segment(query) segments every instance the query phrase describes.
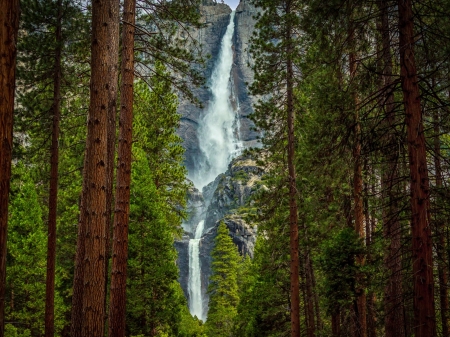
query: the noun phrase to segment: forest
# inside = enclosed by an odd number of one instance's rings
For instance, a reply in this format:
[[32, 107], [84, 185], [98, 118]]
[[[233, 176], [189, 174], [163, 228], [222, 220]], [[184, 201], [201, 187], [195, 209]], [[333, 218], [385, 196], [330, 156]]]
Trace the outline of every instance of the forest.
[[[252, 255], [239, 250], [231, 234], [229, 218], [215, 219], [206, 320], [192, 314], [190, 299], [181, 286], [176, 245], [186, 234], [182, 226], [192, 215], [188, 208], [194, 185], [185, 164], [185, 147], [179, 129], [182, 117], [177, 109], [185, 100], [200, 108], [204, 104], [195, 92], [209, 83], [203, 70], [211, 55], [202, 54], [202, 43], [193, 32], [211, 24], [201, 16], [201, 7], [216, 0], [0, 0], [0, 337], [147, 337], [284, 337], [450, 337], [449, 277], [450, 251], [450, 114], [450, 0], [241, 0], [240, 8], [251, 6], [255, 24], [246, 53], [254, 80], [246, 87], [254, 102], [250, 117], [259, 139], [255, 147], [247, 147], [229, 162], [228, 171], [215, 179], [234, 188], [246, 180], [251, 181], [252, 193], [233, 205], [232, 213], [257, 233]], [[251, 162], [258, 174], [236, 170], [238, 162]]]

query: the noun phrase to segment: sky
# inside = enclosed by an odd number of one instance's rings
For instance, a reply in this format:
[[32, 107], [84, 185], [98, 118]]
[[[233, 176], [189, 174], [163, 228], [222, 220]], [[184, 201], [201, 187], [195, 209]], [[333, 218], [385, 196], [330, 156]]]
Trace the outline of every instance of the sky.
[[[224, 2], [230, 6], [232, 10], [235, 10], [239, 3], [239, 0], [224, 0]], [[220, 2], [219, 0], [218, 2]]]

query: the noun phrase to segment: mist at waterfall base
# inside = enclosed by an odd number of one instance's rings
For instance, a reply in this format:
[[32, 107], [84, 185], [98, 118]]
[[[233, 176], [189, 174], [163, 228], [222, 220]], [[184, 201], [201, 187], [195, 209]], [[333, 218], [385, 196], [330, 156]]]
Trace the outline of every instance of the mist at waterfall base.
[[[193, 182], [196, 188], [200, 190], [215, 179], [218, 175], [225, 172], [232, 158], [240, 154], [242, 148], [242, 144], [239, 139], [239, 104], [234, 96], [231, 84], [231, 72], [233, 60], [233, 54], [232, 43], [234, 31], [234, 21], [235, 11], [230, 14], [230, 20], [221, 42], [220, 52], [209, 81], [211, 93], [211, 99], [199, 124], [198, 137], [201, 154], [196, 160], [197, 168], [195, 172], [190, 172], [189, 177]], [[207, 311], [203, 302], [203, 292], [201, 278], [200, 247], [205, 224], [204, 219], [195, 224], [191, 224], [196, 228], [190, 228], [190, 232], [194, 234], [193, 239], [189, 239], [189, 277], [188, 281], [189, 307], [190, 313], [205, 322]], [[209, 205], [209, 200], [205, 200], [205, 204]]]

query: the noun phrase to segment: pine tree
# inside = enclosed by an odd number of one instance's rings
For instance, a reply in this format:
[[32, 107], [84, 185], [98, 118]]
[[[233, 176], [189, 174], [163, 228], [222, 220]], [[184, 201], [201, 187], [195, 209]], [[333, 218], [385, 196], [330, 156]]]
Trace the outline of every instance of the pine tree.
[[6, 310], [7, 321], [11, 322], [9, 328], [14, 327], [20, 335], [28, 333], [33, 336], [43, 335], [44, 331], [45, 295], [46, 290], [45, 283], [46, 247], [46, 236], [43, 218], [43, 210], [40, 204], [36, 186], [32, 178], [33, 172], [21, 163], [13, 167], [13, 178], [11, 184], [10, 222], [9, 235], [7, 290], [7, 299], [8, 306]]
[[239, 302], [238, 287], [237, 283], [239, 255], [236, 247], [233, 243], [228, 230], [225, 224], [221, 222], [217, 230], [217, 235], [214, 241], [215, 245], [212, 251], [212, 275], [210, 278], [210, 284], [208, 288], [208, 292], [210, 296], [208, 318], [205, 327], [208, 336], [232, 336], [233, 321], [237, 313], [237, 306]]
[[127, 271], [128, 241], [130, 194], [132, 151], [133, 105], [134, 67], [134, 50], [135, 16], [136, 0], [126, 0], [124, 4], [124, 9], [123, 20], [125, 23], [122, 34], [122, 61], [121, 70], [122, 76], [120, 105], [118, 159], [115, 203], [114, 214], [111, 282], [110, 299], [109, 330], [109, 336], [125, 337], [125, 331], [126, 285]]
[[405, 112], [405, 123], [407, 127], [407, 134], [410, 172], [411, 210], [411, 229], [413, 256], [414, 312], [414, 332], [417, 337], [436, 336], [434, 297], [433, 264], [432, 239], [431, 233], [429, 207], [429, 193], [430, 193], [424, 132], [415, 58], [413, 46], [414, 42], [412, 5], [410, 0], [398, 0], [399, 22], [399, 32], [401, 79]]
[[178, 324], [191, 323], [200, 336], [201, 328], [188, 313], [188, 319], [182, 311], [187, 310], [185, 298], [181, 296], [177, 285], [178, 271], [175, 264], [176, 254], [173, 244], [174, 238], [180, 236], [180, 226], [184, 212], [180, 211], [184, 206], [188, 185], [185, 180], [186, 171], [182, 164], [184, 150], [181, 146], [182, 140], [176, 133], [180, 117], [177, 113], [177, 96], [172, 92], [170, 83], [165, 75], [165, 67], [158, 63], [156, 69], [157, 74], [150, 79], [151, 87], [141, 81], [135, 83], [134, 97], [133, 146], [133, 158], [130, 209], [129, 250], [128, 260], [126, 328], [131, 335], [143, 334], [153, 336], [164, 333], [176, 336], [183, 336]]
[[0, 337], [4, 337], [4, 303], [6, 275], [6, 255], [8, 212], [8, 205], [10, 184], [13, 134], [13, 116], [14, 106], [15, 84], [16, 52], [17, 53], [16, 45], [18, 32], [19, 16], [19, 0], [8, 1], [0, 1], [0, 27], [2, 27], [0, 34], [0, 138]]
[[[254, 118], [258, 126], [270, 132], [272, 136], [265, 137], [270, 152], [281, 151], [286, 154], [286, 182], [289, 188], [290, 259], [291, 292], [290, 290], [291, 337], [300, 337], [300, 329], [299, 266], [298, 208], [297, 204], [298, 196], [295, 167], [295, 149], [296, 141], [294, 129], [294, 118], [296, 114], [294, 99], [294, 89], [296, 80], [294, 76], [294, 71], [296, 67], [295, 60], [298, 50], [295, 30], [298, 28], [298, 19], [299, 11], [302, 6], [301, 1], [291, 0], [269, 1], [259, 0], [253, 3], [262, 9], [256, 25], [259, 34], [253, 39], [251, 50], [255, 58], [255, 81], [251, 89], [253, 94], [262, 96], [271, 95], [268, 100], [257, 104]], [[310, 311], [308, 326], [308, 336], [312, 337], [314, 333], [313, 313]]]
[[[92, 3], [92, 38], [90, 100], [88, 123], [88, 131], [86, 141], [86, 156], [84, 168], [82, 198], [80, 208], [80, 221], [79, 226], [82, 236], [78, 236], [77, 255], [82, 255], [82, 265], [78, 264], [78, 268], [84, 269], [82, 289], [73, 289], [77, 296], [81, 295], [83, 306], [73, 307], [73, 317], [72, 329], [73, 333], [92, 337], [103, 336], [105, 315], [107, 242], [109, 235], [107, 230], [110, 219], [108, 212], [109, 174], [108, 144], [111, 140], [110, 111], [115, 109], [115, 95], [117, 87], [117, 73], [113, 70], [117, 65], [111, 54], [118, 53], [118, 20], [119, 2], [115, 0], [107, 0]], [[73, 323], [82, 321], [82, 327]], [[74, 288], [79, 284], [74, 282]]]

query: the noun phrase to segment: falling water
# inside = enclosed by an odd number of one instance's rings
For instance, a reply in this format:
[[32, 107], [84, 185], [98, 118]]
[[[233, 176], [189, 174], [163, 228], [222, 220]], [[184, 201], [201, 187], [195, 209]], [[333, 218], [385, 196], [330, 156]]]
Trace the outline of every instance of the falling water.
[[200, 122], [198, 134], [200, 149], [202, 153], [201, 157], [197, 159], [198, 170], [191, 177], [196, 187], [200, 189], [212, 181], [220, 174], [226, 171], [227, 167], [233, 156], [237, 155], [242, 147], [239, 138], [239, 126], [238, 109], [234, 109], [230, 99], [232, 95], [230, 76], [233, 60], [232, 40], [234, 32], [234, 18], [235, 12], [233, 11], [230, 16], [230, 21], [227, 27], [226, 32], [222, 40], [218, 61], [214, 67], [210, 81], [210, 86], [212, 98], [204, 115]]
[[189, 307], [190, 311], [193, 316], [197, 316], [199, 319], [204, 320], [203, 313], [202, 303], [201, 284], [201, 277], [199, 255], [199, 247], [202, 233], [203, 233], [204, 224], [204, 220], [200, 220], [195, 231], [194, 239], [189, 240], [189, 279], [188, 288], [190, 301], [189, 302]]
[[[214, 68], [210, 79], [212, 98], [204, 115], [199, 124], [198, 137], [202, 155], [197, 159], [198, 169], [189, 176], [199, 190], [216, 178], [220, 174], [226, 171], [227, 167], [233, 156], [238, 155], [242, 147], [239, 137], [239, 131], [240, 125], [238, 116], [239, 106], [237, 101], [234, 109], [230, 99], [234, 99], [230, 79], [233, 57], [232, 40], [234, 32], [234, 19], [235, 11], [230, 14], [230, 20], [221, 44], [218, 60]], [[194, 239], [189, 240], [189, 279], [188, 283], [189, 299], [189, 308], [192, 315], [196, 315], [200, 319], [205, 321], [206, 313], [203, 307], [201, 280], [201, 269], [199, 255], [199, 248], [204, 226], [204, 220], [200, 220], [195, 231]]]

